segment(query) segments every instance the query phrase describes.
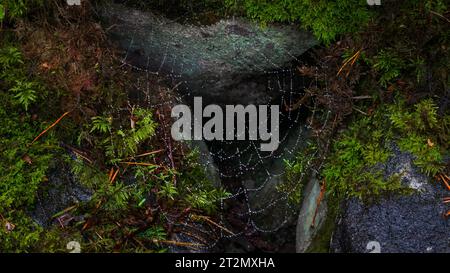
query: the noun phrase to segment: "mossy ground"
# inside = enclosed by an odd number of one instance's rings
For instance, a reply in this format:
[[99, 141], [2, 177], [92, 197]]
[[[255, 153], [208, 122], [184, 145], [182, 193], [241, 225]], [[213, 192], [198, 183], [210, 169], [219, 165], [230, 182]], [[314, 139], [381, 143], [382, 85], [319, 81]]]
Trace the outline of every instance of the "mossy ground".
[[[318, 113], [312, 121], [312, 127], [318, 151], [316, 166], [322, 166], [319, 176], [327, 182], [327, 200], [330, 205], [330, 212], [324, 225], [314, 240], [309, 252], [328, 252], [330, 239], [339, 209], [340, 202], [345, 199], [355, 197], [367, 202], [374, 202], [388, 194], [410, 193], [396, 176], [386, 177], [378, 168], [392, 155], [392, 144], [398, 145], [402, 151], [415, 155], [415, 165], [433, 181], [438, 173], [448, 173], [449, 117], [448, 97], [449, 75], [449, 57], [448, 7], [441, 1], [432, 2], [400, 1], [395, 3], [385, 1], [373, 15], [369, 25], [350, 35], [342, 35], [337, 43], [332, 43], [329, 47], [317, 50], [313, 55], [318, 65], [304, 65], [299, 69], [303, 75], [317, 78], [318, 85], [308, 89], [302, 103], [315, 109], [323, 109], [322, 114]], [[290, 166], [297, 164], [301, 165], [306, 155], [302, 154]]]
[[[170, 243], [169, 237], [178, 230], [173, 226], [191, 215], [198, 217], [190, 221], [203, 223], [206, 216], [212, 222], [220, 199], [228, 193], [213, 186], [199, 164], [195, 151], [190, 151], [182, 144], [173, 143], [169, 149], [166, 136], [171, 134], [159, 124], [171, 122], [169, 108], [149, 109], [132, 97], [137, 78], [144, 77], [154, 89], [152, 101], [169, 101], [169, 90], [156, 78], [149, 78], [122, 66], [112, 46], [107, 43], [105, 33], [95, 20], [89, 6], [62, 9], [55, 2], [44, 9], [29, 10], [32, 6], [19, 6], [9, 1], [1, 7], [6, 7], [6, 18], [3, 22], [0, 53], [1, 139], [0, 188], [0, 252], [69, 252], [66, 246], [69, 241], [79, 241], [83, 252], [146, 252], [165, 251]], [[38, 191], [46, 184], [50, 162], [63, 162], [73, 168], [73, 174], [82, 185], [93, 192], [91, 200], [71, 206], [55, 214], [52, 219], [57, 223], [49, 229], [39, 226], [30, 216], [36, 201]], [[13, 8], [24, 9], [20, 14], [12, 13]], [[174, 220], [170, 215], [178, 215]]]

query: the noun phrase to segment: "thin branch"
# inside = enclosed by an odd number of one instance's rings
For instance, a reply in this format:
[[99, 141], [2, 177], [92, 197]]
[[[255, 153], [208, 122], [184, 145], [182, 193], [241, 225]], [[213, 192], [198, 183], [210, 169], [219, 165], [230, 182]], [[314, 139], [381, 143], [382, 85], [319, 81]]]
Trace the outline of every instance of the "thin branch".
[[192, 218], [195, 219], [200, 219], [204, 220], [213, 225], [223, 230], [232, 235], [236, 235], [233, 232], [222, 226], [218, 224], [210, 219], [209, 218], [209, 217], [197, 215], [192, 215]]
[[362, 114], [368, 116], [368, 114], [359, 109], [355, 107], [353, 107], [353, 109]]
[[164, 244], [168, 244], [177, 246], [188, 247], [195, 248], [202, 247], [205, 245], [197, 243], [179, 242], [171, 240], [159, 240], [155, 239], [154, 238], [153, 243], [157, 244], [161, 243]]
[[449, 23], [450, 23], [450, 20], [441, 14], [438, 13], [434, 11], [430, 11], [430, 13], [431, 13], [438, 16], [439, 17], [443, 19]]
[[31, 143], [32, 144], [36, 141], [43, 135], [47, 132], [52, 128], [58, 124], [64, 117], [70, 113], [70, 111], [69, 111], [67, 112], [66, 112], [51, 125], [48, 127], [37, 136]]
[[122, 164], [134, 165], [141, 166], [152, 166], [154, 167], [163, 168], [163, 166], [156, 164], [151, 163], [137, 162], [119, 162]]

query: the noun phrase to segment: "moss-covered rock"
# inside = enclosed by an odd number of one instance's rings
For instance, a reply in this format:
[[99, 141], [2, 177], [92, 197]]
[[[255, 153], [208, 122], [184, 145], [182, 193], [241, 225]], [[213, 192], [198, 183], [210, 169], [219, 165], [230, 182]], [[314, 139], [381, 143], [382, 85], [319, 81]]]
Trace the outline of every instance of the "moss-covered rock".
[[233, 104], [266, 103], [278, 95], [278, 89], [269, 92], [266, 87], [266, 79], [254, 79], [273, 70], [278, 70], [287, 67], [299, 56], [318, 42], [309, 32], [299, 30], [298, 26], [292, 25], [271, 25], [264, 27], [241, 18], [222, 20], [215, 24], [207, 26], [184, 25], [155, 14], [129, 8], [123, 5], [107, 4], [99, 7], [100, 14], [105, 20], [105, 26], [110, 29], [109, 33], [125, 52], [124, 62], [152, 72], [170, 76], [174, 81], [183, 83], [179, 90], [202, 96], [204, 101]]

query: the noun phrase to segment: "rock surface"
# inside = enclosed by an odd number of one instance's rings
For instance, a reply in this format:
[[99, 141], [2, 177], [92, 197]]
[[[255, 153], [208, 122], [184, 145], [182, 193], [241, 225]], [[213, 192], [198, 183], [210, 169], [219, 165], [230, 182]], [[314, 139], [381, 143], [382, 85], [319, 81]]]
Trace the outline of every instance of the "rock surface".
[[[255, 149], [250, 149], [249, 153], [244, 153], [239, 160], [242, 162], [253, 162], [254, 169], [243, 174], [242, 177], [243, 184], [248, 191], [248, 202], [252, 211], [251, 218], [256, 226], [265, 231], [276, 231], [284, 225], [291, 222], [295, 222], [299, 208], [290, 204], [288, 200], [288, 194], [277, 189], [285, 180], [284, 172], [286, 166], [284, 160], [292, 160], [296, 154], [295, 151], [301, 150], [304, 146], [304, 142], [308, 137], [309, 132], [305, 126], [293, 123], [291, 129], [287, 132], [282, 131], [281, 135], [286, 134], [284, 141], [282, 141], [279, 148], [274, 152], [272, 156], [262, 155], [255, 155]], [[277, 238], [282, 245], [287, 238]], [[238, 162], [234, 162], [236, 171], [239, 169]]]
[[320, 182], [316, 179], [311, 179], [308, 183], [305, 189], [304, 194], [303, 203], [299, 215], [297, 222], [296, 239], [296, 252], [301, 253], [305, 252], [311, 244], [312, 240], [319, 230], [322, 224], [326, 217], [327, 211], [327, 207], [326, 200], [321, 200], [318, 205], [318, 201], [320, 197], [321, 191]]
[[[70, 168], [67, 164], [57, 160], [50, 169], [48, 173], [48, 182], [42, 185], [38, 193], [36, 205], [34, 209], [31, 213], [32, 218], [41, 226], [48, 227], [52, 224], [57, 222], [53, 215], [60, 212], [65, 209], [76, 204], [90, 200], [92, 193], [91, 191], [83, 187], [80, 183], [74, 176]], [[67, 217], [63, 220], [68, 220]]]
[[332, 252], [355, 252], [362, 253], [366, 252], [405, 253], [450, 252], [450, 221], [443, 217], [443, 213], [450, 208], [442, 203], [442, 198], [450, 195], [448, 191], [438, 183], [428, 181], [427, 177], [419, 172], [413, 164], [413, 156], [396, 150], [395, 155], [387, 163], [385, 167], [387, 176], [397, 173], [401, 174], [402, 181], [411, 188], [415, 190], [414, 194], [401, 196], [397, 195], [384, 198], [378, 203], [367, 206], [355, 199], [347, 201], [343, 207], [343, 211], [331, 244]]
[[106, 4], [98, 8], [100, 16], [104, 19], [108, 35], [126, 52], [124, 60], [128, 64], [160, 74], [170, 76], [174, 82], [185, 82], [178, 89], [183, 92], [198, 96], [202, 96], [204, 101], [211, 103], [226, 104], [248, 104], [252, 103], [261, 104], [270, 102], [274, 97], [279, 95], [279, 88], [267, 88], [267, 79], [259, 77], [269, 73], [274, 70], [282, 70], [287, 67], [299, 56], [317, 43], [316, 39], [308, 32], [300, 30], [299, 26], [271, 25], [264, 28], [255, 23], [250, 22], [243, 19], [232, 19], [222, 20], [213, 25], [203, 26], [184, 25], [154, 14], [137, 10], [118, 4]]

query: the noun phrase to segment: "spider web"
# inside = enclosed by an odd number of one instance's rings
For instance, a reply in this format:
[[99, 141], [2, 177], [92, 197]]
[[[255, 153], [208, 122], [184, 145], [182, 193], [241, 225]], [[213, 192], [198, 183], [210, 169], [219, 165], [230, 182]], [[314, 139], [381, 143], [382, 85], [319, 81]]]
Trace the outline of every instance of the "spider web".
[[[209, 173], [212, 168], [220, 179], [221, 186], [232, 194], [220, 200], [219, 222], [215, 223], [215, 227], [200, 225], [193, 219], [189, 217], [182, 223], [173, 220], [177, 217], [165, 213], [168, 222], [189, 231], [189, 236], [184, 235], [178, 236], [175, 240], [198, 243], [196, 251], [221, 251], [216, 248], [225, 242], [238, 238], [261, 234], [275, 234], [296, 220], [298, 209], [289, 202], [290, 196], [301, 190], [302, 183], [298, 183], [286, 191], [280, 191], [276, 188], [283, 182], [285, 174], [283, 159], [292, 159], [299, 154], [304, 147], [317, 110], [315, 106], [309, 110], [311, 117], [307, 123], [305, 116], [305, 109], [295, 110], [285, 109], [289, 106], [295, 105], [304, 93], [304, 87], [317, 85], [317, 79], [307, 79], [300, 77], [297, 69], [298, 65], [305, 62], [284, 48], [285, 53], [292, 58], [292, 65], [284, 68], [280, 67], [268, 56], [254, 47], [255, 53], [264, 56], [267, 62], [273, 64], [271, 69], [260, 68], [260, 78], [265, 79], [267, 92], [276, 92], [278, 97], [272, 104], [280, 104], [280, 146], [275, 152], [261, 152], [259, 147], [260, 141], [211, 141], [206, 143], [209, 161], [204, 164], [205, 172]], [[161, 67], [171, 65], [166, 62], [166, 55], [162, 57], [161, 66], [157, 69], [152, 69], [149, 64], [151, 60], [147, 59], [145, 65], [139, 67], [132, 64], [129, 59], [131, 54], [130, 50], [134, 41], [131, 39], [130, 44], [121, 61], [122, 65], [130, 68], [138, 75], [136, 84], [137, 88], [133, 100], [155, 111], [164, 107], [171, 107], [177, 104], [185, 104], [195, 96], [195, 90], [190, 90], [189, 83], [183, 79], [182, 74], [175, 73], [173, 68], [163, 74]], [[155, 92], [150, 79], [155, 76], [169, 82], [173, 91], [171, 98], [155, 101], [151, 93]], [[299, 182], [307, 175], [315, 175], [321, 167], [313, 166], [312, 162], [307, 162], [305, 171], [299, 178]], [[160, 124], [164, 132], [170, 132], [170, 124]], [[268, 218], [272, 219], [274, 214], [277, 214], [278, 221], [260, 221]], [[239, 220], [239, 224], [230, 223], [230, 215]], [[166, 135], [166, 146], [170, 145], [169, 136]], [[260, 201], [261, 196], [271, 197]], [[324, 117], [327, 122], [330, 112]], [[326, 127], [326, 121], [322, 129]]]

